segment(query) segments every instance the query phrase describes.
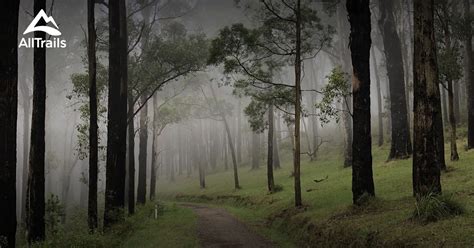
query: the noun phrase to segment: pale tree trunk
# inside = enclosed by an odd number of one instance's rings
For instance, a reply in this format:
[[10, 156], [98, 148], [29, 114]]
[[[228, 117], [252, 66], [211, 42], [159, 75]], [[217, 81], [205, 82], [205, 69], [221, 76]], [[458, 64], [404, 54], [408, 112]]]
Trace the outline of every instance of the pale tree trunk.
[[377, 107], [378, 113], [378, 145], [379, 147], [383, 145], [384, 141], [384, 137], [383, 118], [383, 114], [382, 95], [380, 81], [378, 69], [378, 65], [377, 60], [375, 54], [375, 50], [373, 46], [372, 45], [371, 52], [373, 65], [375, 78], [376, 80], [377, 99], [377, 103], [378, 109]]

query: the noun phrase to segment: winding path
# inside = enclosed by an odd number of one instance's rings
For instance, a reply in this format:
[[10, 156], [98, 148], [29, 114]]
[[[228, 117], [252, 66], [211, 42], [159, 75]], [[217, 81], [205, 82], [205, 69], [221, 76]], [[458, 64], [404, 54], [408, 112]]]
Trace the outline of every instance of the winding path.
[[200, 205], [186, 203], [181, 205], [192, 210], [198, 215], [198, 222], [197, 224], [198, 228], [198, 237], [201, 247], [207, 248], [224, 247], [229, 248], [248, 247], [252, 248], [275, 247], [272, 243], [251, 230], [244, 224], [231, 215], [223, 209], [213, 208]]

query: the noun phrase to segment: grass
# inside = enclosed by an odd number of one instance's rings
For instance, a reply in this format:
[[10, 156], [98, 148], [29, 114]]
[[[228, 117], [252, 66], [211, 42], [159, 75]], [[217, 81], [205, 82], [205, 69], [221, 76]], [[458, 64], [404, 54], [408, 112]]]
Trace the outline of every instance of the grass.
[[[351, 176], [351, 168], [342, 168], [342, 156], [333, 149], [321, 151], [322, 157], [313, 162], [302, 161], [302, 193], [304, 209], [293, 209], [293, 179], [290, 175], [292, 170], [290, 162], [284, 163], [282, 169], [275, 171], [275, 183], [282, 186], [282, 191], [270, 194], [266, 190], [266, 172], [262, 163], [262, 169], [252, 171], [247, 167], [240, 168], [240, 182], [243, 189], [237, 190], [233, 189], [232, 172], [220, 172], [206, 176], [207, 189], [200, 189], [197, 178], [181, 178], [175, 183], [170, 183], [163, 179], [159, 180], [158, 189], [159, 195], [164, 199], [210, 203], [224, 207], [267, 237], [273, 239], [283, 247], [290, 247], [293, 241], [299, 246], [322, 247], [449, 247], [465, 247], [474, 245], [474, 151], [459, 149], [460, 161], [456, 162], [447, 161], [449, 170], [442, 175], [443, 194], [450, 195], [450, 199], [464, 206], [464, 214], [431, 223], [420, 223], [411, 219], [417, 205], [412, 195], [411, 159], [386, 162], [389, 150], [388, 144], [379, 148], [374, 145], [373, 154], [373, 164], [376, 197], [360, 207], [352, 207]], [[323, 181], [316, 184], [315, 179], [327, 178]], [[285, 233], [282, 239], [277, 233]], [[457, 147], [463, 147], [464, 141]]]
[[[83, 211], [77, 211], [66, 224], [60, 226], [56, 234], [48, 234], [47, 238], [44, 242], [35, 244], [31, 247], [45, 248], [48, 247], [75, 247], [79, 248], [92, 247], [96, 248], [121, 247], [125, 248], [130, 247], [161, 247], [166, 248], [197, 247], [198, 243], [196, 232], [196, 216], [191, 210], [168, 203], [159, 204], [158, 218], [154, 220], [154, 203], [149, 203], [146, 205], [138, 208], [134, 216], [128, 217], [121, 223], [114, 226], [105, 233], [97, 232], [92, 234], [88, 232], [87, 223], [87, 214]], [[19, 237], [19, 242], [18, 247], [27, 247], [24, 237]]]

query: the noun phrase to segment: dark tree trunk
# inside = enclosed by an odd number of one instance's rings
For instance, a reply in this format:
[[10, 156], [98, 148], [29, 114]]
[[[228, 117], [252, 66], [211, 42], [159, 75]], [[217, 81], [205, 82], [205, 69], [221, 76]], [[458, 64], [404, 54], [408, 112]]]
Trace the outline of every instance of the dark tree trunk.
[[380, 80], [378, 72], [378, 65], [377, 60], [375, 54], [375, 50], [373, 46], [372, 46], [371, 50], [372, 50], [371, 54], [373, 63], [374, 73], [376, 81], [377, 99], [377, 103], [378, 109], [377, 107], [378, 113], [378, 145], [379, 147], [383, 145], [384, 141], [383, 117], [382, 93], [381, 90]]
[[142, 103], [143, 107], [140, 113], [140, 119], [139, 142], [139, 153], [138, 157], [139, 167], [138, 177], [137, 200], [137, 204], [146, 204], [146, 183], [147, 177], [146, 173], [147, 167], [147, 152], [148, 130], [147, 119], [148, 107], [146, 101], [147, 96], [144, 93], [141, 98], [142, 98]]
[[128, 192], [128, 211], [129, 215], [133, 215], [135, 211], [135, 131], [134, 114], [133, 116], [134, 110], [133, 97], [132, 92], [129, 92], [127, 97], [128, 99], [128, 129], [127, 134], [128, 143], [127, 147], [128, 151], [128, 188], [127, 186]]
[[[15, 248], [15, 236], [17, 223], [16, 204], [16, 169], [17, 163], [16, 154], [17, 142], [16, 140], [17, 130], [18, 83], [18, 41], [17, 37], [18, 29], [19, 5], [19, 0], [14, 1], [6, 1], [1, 5], [0, 15], [4, 28], [0, 37], [0, 54], [2, 58], [0, 62], [0, 189], [1, 193], [0, 202], [0, 239], [5, 239], [3, 245], [7, 248]], [[22, 96], [27, 98], [29, 96]]]
[[[45, 114], [46, 92], [46, 83], [45, 79], [46, 67], [46, 52], [45, 48], [38, 48], [34, 47], [34, 58], [33, 97], [33, 107], [31, 133], [31, 141], [29, 161], [29, 167], [27, 201], [27, 232], [28, 242], [31, 243], [44, 240], [45, 236], [45, 224], [44, 220], [45, 210]], [[41, 10], [46, 8], [46, 0], [35, 0], [34, 5], [34, 11], [35, 15]], [[44, 32], [35, 32], [35, 38], [40, 38], [44, 40], [46, 37]], [[40, 20], [39, 25], [44, 25], [44, 21]]]
[[[468, 110], [467, 112], [468, 116], [468, 140], [467, 145], [468, 149], [474, 149], [474, 82], [473, 78], [474, 72], [472, 57], [473, 52], [472, 49], [472, 34], [471, 25], [467, 25], [466, 34], [464, 42], [465, 52], [465, 80], [467, 92]], [[463, 0], [464, 16], [466, 20], [466, 23], [471, 23], [471, 8], [469, 0]]]
[[125, 171], [127, 119], [127, 50], [126, 11], [125, 0], [109, 1], [109, 78], [108, 111], [107, 136], [106, 186], [105, 195], [104, 228], [107, 228], [123, 219], [123, 211], [125, 196]]
[[90, 122], [89, 125], [89, 180], [88, 207], [88, 221], [89, 229], [92, 230], [96, 229], [98, 225], [97, 214], [97, 201], [98, 167], [98, 130], [97, 97], [96, 74], [96, 42], [95, 19], [95, 0], [88, 0], [87, 4], [88, 12], [88, 55], [89, 87]]
[[443, 142], [437, 130], [440, 128], [441, 118], [441, 107], [439, 87], [435, 37], [434, 36], [434, 0], [415, 0], [414, 3], [414, 114], [414, 144], [413, 167], [413, 189], [415, 197], [429, 194], [430, 192], [441, 193], [440, 174], [440, 170], [442, 162], [438, 143]]
[[391, 150], [388, 158], [389, 160], [398, 159], [405, 159], [409, 157], [412, 151], [408, 121], [408, 115], [406, 101], [404, 76], [403, 59], [401, 49], [401, 42], [396, 29], [396, 25], [394, 17], [394, 11], [393, 7], [394, 1], [384, 1], [380, 0], [379, 5], [381, 16], [379, 23], [383, 39], [386, 61], [387, 73], [389, 81], [389, 86], [391, 110], [390, 114], [391, 122]]
[[253, 169], [257, 169], [259, 168], [260, 156], [260, 137], [256, 132], [252, 132], [252, 163], [251, 168]]
[[269, 192], [273, 192], [275, 187], [274, 183], [273, 168], [273, 159], [274, 153], [273, 155], [274, 147], [274, 116], [273, 105], [269, 104], [268, 115], [268, 121], [269, 125], [268, 130], [268, 137], [267, 168], [267, 184]]
[[301, 74], [302, 70], [301, 47], [301, 31], [302, 27], [301, 23], [302, 19], [301, 6], [301, 0], [297, 0], [295, 13], [296, 17], [295, 27], [296, 33], [295, 66], [294, 65], [295, 73], [295, 120], [294, 143], [294, 177], [295, 207], [302, 207], [301, 187], [300, 174], [300, 161], [301, 157], [300, 140], [300, 133], [301, 111]]
[[353, 141], [352, 146], [353, 152], [352, 171], [353, 169], [352, 180], [353, 201], [357, 205], [363, 195], [375, 196], [372, 168], [371, 139], [370, 89], [370, 55], [371, 39], [370, 35], [371, 31], [371, 24], [369, 4], [369, 0], [347, 0], [347, 8], [349, 16], [349, 21], [351, 25], [350, 45], [353, 69], [352, 80], [353, 102]]

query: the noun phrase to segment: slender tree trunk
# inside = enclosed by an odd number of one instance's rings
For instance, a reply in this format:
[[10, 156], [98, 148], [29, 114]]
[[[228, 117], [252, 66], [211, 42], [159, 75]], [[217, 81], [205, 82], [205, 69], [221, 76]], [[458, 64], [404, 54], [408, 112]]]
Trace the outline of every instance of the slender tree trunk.
[[381, 30], [384, 43], [384, 51], [386, 59], [387, 71], [389, 81], [391, 112], [391, 150], [388, 160], [399, 159], [404, 159], [408, 158], [412, 151], [408, 121], [408, 115], [406, 101], [404, 76], [403, 59], [401, 49], [401, 42], [396, 29], [396, 25], [393, 14], [394, 10], [393, 7], [394, 1], [384, 1], [380, 0], [379, 5], [381, 13], [381, 17], [379, 21], [379, 25]]
[[447, 126], [449, 122], [448, 114], [447, 101], [447, 95], [446, 91], [444, 87], [440, 87], [440, 93], [442, 108], [442, 118], [444, 126], [446, 125]]
[[415, 0], [414, 3], [414, 92], [414, 145], [413, 168], [413, 189], [415, 197], [421, 196], [431, 193], [429, 192], [441, 193], [440, 174], [440, 170], [442, 162], [438, 143], [443, 142], [438, 134], [437, 130], [441, 121], [441, 109], [436, 52], [436, 46], [434, 32], [434, 0]]
[[378, 113], [378, 145], [379, 147], [383, 145], [384, 141], [384, 137], [383, 118], [383, 114], [382, 95], [380, 81], [378, 69], [378, 65], [377, 60], [375, 54], [375, 50], [373, 46], [372, 45], [371, 52], [373, 65], [375, 78], [376, 80], [377, 99], [377, 103], [378, 109], [377, 107]]
[[127, 147], [128, 151], [128, 193], [128, 214], [133, 215], [135, 211], [135, 130], [134, 115], [133, 117], [134, 110], [133, 97], [132, 92], [129, 92], [128, 96], [128, 127], [127, 131], [128, 135], [127, 134], [128, 143]]
[[268, 121], [269, 125], [268, 130], [268, 142], [267, 163], [267, 184], [269, 192], [274, 192], [275, 187], [274, 183], [273, 168], [273, 163], [274, 165], [273, 159], [274, 153], [273, 155], [274, 147], [274, 116], [273, 105], [271, 104], [269, 105], [268, 114]]
[[241, 120], [242, 116], [241, 109], [241, 101], [239, 97], [238, 105], [237, 122], [237, 140], [236, 144], [237, 160], [238, 164], [241, 165], [242, 157], [242, 129], [241, 125], [242, 125]]
[[228, 146], [226, 134], [225, 128], [224, 131], [223, 137], [224, 139], [223, 143], [224, 149], [223, 147], [224, 157], [224, 166], [226, 172], [228, 169]]
[[127, 80], [127, 49], [126, 12], [125, 0], [109, 1], [109, 4], [109, 73], [108, 115], [107, 132], [107, 150], [106, 173], [105, 207], [104, 216], [104, 227], [108, 228], [115, 223], [123, 220], [123, 211], [125, 196], [125, 171], [127, 120], [127, 95], [128, 91]]
[[[31, 243], [44, 240], [45, 236], [45, 224], [44, 220], [45, 210], [45, 113], [46, 91], [46, 52], [45, 48], [40, 48], [34, 47], [34, 63], [33, 92], [33, 107], [31, 133], [31, 141], [29, 161], [28, 189], [27, 192], [27, 232], [28, 242]], [[41, 10], [46, 8], [46, 0], [34, 0], [34, 13], [36, 14]], [[35, 32], [35, 38], [40, 38], [44, 40], [46, 37], [44, 32]], [[39, 25], [45, 25], [44, 20], [40, 20]]]
[[[465, 80], [468, 99], [468, 112], [467, 110], [468, 118], [468, 134], [467, 136], [468, 140], [467, 145], [468, 149], [474, 149], [474, 79], [473, 81], [474, 70], [472, 58], [473, 51], [472, 46], [472, 30], [471, 25], [465, 25], [468, 27], [465, 31], [466, 34], [464, 42], [465, 54]], [[469, 0], [463, 0], [464, 16], [466, 23], [471, 23], [471, 5]]]
[[152, 160], [151, 165], [150, 186], [150, 199], [152, 202], [155, 198], [156, 186], [156, 175], [158, 154], [157, 153], [157, 149], [158, 128], [157, 128], [159, 120], [158, 111], [159, 106], [158, 105], [158, 96], [156, 93], [153, 97], [153, 127], [152, 148]]
[[453, 82], [449, 80], [448, 85], [448, 89], [449, 101], [448, 99], [449, 105], [449, 119], [450, 127], [451, 135], [450, 133], [451, 153], [451, 161], [457, 161], [459, 160], [459, 156], [458, 154], [456, 140], [457, 142], [456, 127], [456, 122], [454, 105]]
[[259, 168], [260, 156], [260, 137], [256, 132], [252, 132], [252, 164], [251, 168], [253, 169], [257, 169]]
[[349, 21], [351, 25], [350, 45], [353, 69], [352, 80], [353, 102], [353, 140], [352, 147], [353, 151], [352, 176], [352, 184], [353, 200], [354, 204], [360, 204], [361, 197], [365, 195], [375, 196], [372, 168], [371, 135], [370, 93], [370, 55], [371, 39], [370, 35], [371, 31], [371, 24], [369, 4], [369, 0], [347, 0], [347, 8], [349, 16]]
[[[0, 14], [4, 28], [0, 37], [0, 54], [2, 57], [0, 64], [0, 188], [1, 192], [0, 203], [0, 237], [5, 239], [1, 246], [8, 248], [15, 248], [15, 236], [17, 223], [16, 204], [16, 172], [17, 160], [16, 156], [17, 142], [16, 138], [17, 132], [18, 85], [18, 42], [17, 35], [18, 31], [19, 1], [7, 1], [3, 3], [0, 9]], [[27, 98], [29, 96], [22, 96]]]
[[300, 140], [300, 133], [301, 111], [301, 73], [302, 69], [301, 50], [301, 28], [302, 30], [301, 22], [302, 18], [301, 9], [301, 0], [297, 0], [295, 13], [296, 17], [296, 46], [295, 53], [296, 51], [295, 60], [295, 101], [295, 124], [294, 139], [295, 143], [294, 150], [294, 181], [295, 203], [296, 208], [302, 206], [300, 171], [300, 161], [301, 157]]
[[95, 0], [88, 0], [88, 51], [89, 88], [89, 102], [90, 112], [89, 135], [89, 182], [88, 205], [88, 224], [91, 231], [96, 229], [98, 225], [97, 214], [97, 197], [98, 165], [98, 130], [97, 97], [96, 74], [96, 42], [95, 19]]
[[138, 160], [139, 164], [138, 180], [137, 197], [137, 204], [146, 204], [146, 183], [147, 177], [146, 173], [147, 167], [147, 150], [148, 132], [147, 117], [148, 109], [146, 101], [147, 96], [144, 93], [141, 98], [142, 98], [142, 103], [144, 107], [142, 109], [140, 113], [140, 120], [139, 143], [139, 156]]

